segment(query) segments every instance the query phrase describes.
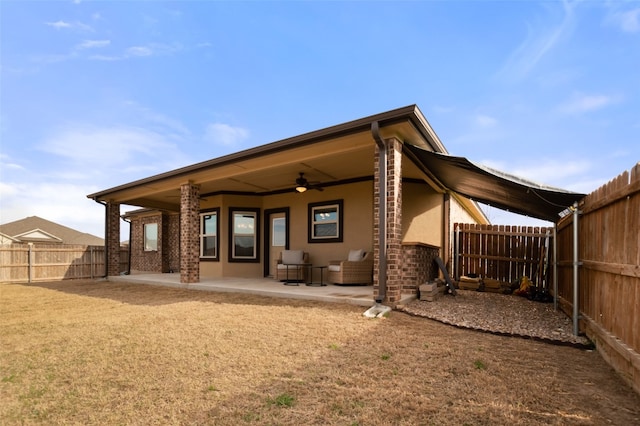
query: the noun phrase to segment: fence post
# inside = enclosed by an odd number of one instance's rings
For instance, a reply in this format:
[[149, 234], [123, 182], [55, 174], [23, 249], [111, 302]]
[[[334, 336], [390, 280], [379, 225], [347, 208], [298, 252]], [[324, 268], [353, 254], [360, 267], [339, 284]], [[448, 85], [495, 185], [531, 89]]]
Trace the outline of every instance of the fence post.
[[460, 277], [459, 269], [460, 243], [460, 233], [459, 224], [455, 224], [455, 249], [453, 265], [453, 273], [455, 281], [459, 281]]
[[553, 270], [554, 306], [554, 310], [558, 311], [558, 255], [557, 232], [557, 220], [554, 224], [553, 233]]
[[580, 213], [577, 201], [573, 205], [573, 282], [573, 333], [576, 337], [579, 332], [579, 322], [578, 320], [579, 314], [578, 279], [579, 275], [578, 273], [579, 261], [578, 244], [579, 240], [578, 223]]
[[28, 283], [32, 283], [33, 277], [33, 243], [28, 243]]
[[94, 247], [92, 246], [90, 246], [90, 279], [93, 279], [94, 277]]

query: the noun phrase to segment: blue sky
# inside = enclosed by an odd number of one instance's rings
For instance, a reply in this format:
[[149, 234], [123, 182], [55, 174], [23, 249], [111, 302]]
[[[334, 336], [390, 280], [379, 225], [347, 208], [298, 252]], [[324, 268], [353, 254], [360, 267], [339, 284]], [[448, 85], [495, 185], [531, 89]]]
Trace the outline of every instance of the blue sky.
[[[587, 194], [640, 161], [640, 2], [478, 1], [343, 1], [232, 2], [214, 1], [5, 1], [0, 1], [0, 223], [35, 215], [103, 237], [104, 207], [86, 198], [87, 194], [165, 171], [410, 104], [417, 104], [451, 154], [550, 185]], [[505, 214], [494, 208], [486, 209], [493, 223], [537, 225], [543, 222]]]

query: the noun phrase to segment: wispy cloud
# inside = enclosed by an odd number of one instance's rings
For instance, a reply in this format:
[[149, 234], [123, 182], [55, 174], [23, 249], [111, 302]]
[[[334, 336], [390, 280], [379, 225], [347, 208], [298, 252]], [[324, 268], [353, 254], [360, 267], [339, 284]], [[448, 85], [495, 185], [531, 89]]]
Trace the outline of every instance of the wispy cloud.
[[127, 100], [122, 103], [122, 107], [126, 108], [127, 114], [137, 117], [144, 123], [144, 127], [169, 137], [185, 138], [189, 136], [191, 132], [181, 121], [151, 109], [132, 100]]
[[475, 125], [480, 126], [478, 127], [488, 128], [496, 126], [498, 124], [498, 120], [495, 118], [488, 115], [480, 114], [479, 114], [475, 116], [473, 120]]
[[623, 11], [617, 11], [611, 12], [608, 16], [606, 20], [607, 23], [614, 25], [624, 32], [631, 33], [635, 33], [640, 32], [640, 7], [634, 9]]
[[557, 109], [559, 112], [567, 114], [579, 114], [593, 111], [605, 108], [609, 106], [621, 102], [621, 97], [617, 96], [598, 94], [583, 94], [579, 93], [573, 95], [569, 100], [561, 104]]
[[479, 163], [493, 169], [505, 172], [540, 184], [556, 186], [562, 188], [567, 186], [566, 182], [573, 180], [576, 176], [582, 176], [591, 170], [592, 165], [588, 160], [582, 159], [558, 159], [540, 158], [535, 163], [519, 164], [506, 163], [487, 159]]
[[227, 146], [235, 146], [249, 137], [249, 131], [240, 127], [235, 127], [222, 123], [212, 123], [207, 126], [205, 134], [205, 139], [210, 142]]
[[178, 43], [169, 44], [157, 43], [150, 43], [152, 44], [131, 46], [125, 49], [122, 54], [110, 55], [98, 55], [98, 54], [89, 56], [89, 59], [104, 61], [118, 61], [133, 58], [137, 58], [157, 56], [168, 56], [174, 54], [183, 50], [183, 46]]
[[162, 134], [142, 128], [123, 126], [105, 128], [81, 125], [70, 125], [45, 139], [40, 146], [41, 150], [69, 160], [74, 164], [90, 169], [98, 165], [102, 168], [110, 168], [134, 165], [139, 169], [146, 168], [165, 168], [167, 163], [183, 157], [175, 143], [169, 140]]
[[78, 21], [73, 22], [69, 22], [61, 20], [51, 22], [45, 22], [45, 25], [53, 27], [57, 30], [68, 29], [90, 32], [95, 31], [91, 26]]
[[123, 115], [115, 124], [104, 123], [70, 122], [52, 130], [43, 129], [47, 134], [29, 155], [30, 159], [40, 157], [45, 153], [47, 167], [31, 168], [28, 162], [22, 165], [7, 153], [0, 153], [0, 168], [2, 175], [0, 186], [0, 197], [2, 201], [2, 221], [6, 222], [33, 215], [51, 214], [46, 218], [100, 236], [103, 226], [99, 218], [104, 216], [104, 208], [96, 203], [87, 199], [86, 195], [108, 187], [187, 165], [193, 162], [183, 150], [189, 144], [189, 129], [178, 120], [131, 101], [118, 103], [114, 108]]
[[0, 194], [3, 198], [2, 221], [4, 223], [35, 215], [42, 216], [49, 220], [66, 225], [78, 230], [102, 237], [104, 233], [104, 226], [100, 220], [95, 219], [104, 216], [104, 207], [86, 198], [86, 195], [99, 189], [93, 186], [75, 183], [61, 183], [38, 181], [40, 182], [16, 182], [0, 183]]
[[23, 166], [14, 162], [13, 161], [8, 155], [4, 154], [0, 154], [0, 170], [5, 170], [9, 169], [18, 170], [24, 170]]
[[150, 56], [154, 53], [153, 52], [151, 48], [146, 46], [133, 46], [126, 49], [125, 54], [126, 57], [139, 56]]
[[446, 114], [451, 113], [455, 111], [455, 108], [451, 106], [435, 105], [437, 106], [432, 107], [432, 111], [439, 114]]
[[573, 30], [575, 22], [574, 13], [575, 3], [567, 1], [562, 1], [562, 17], [559, 23], [553, 24], [546, 23], [547, 17], [544, 22], [532, 24], [527, 23], [527, 36], [511, 54], [504, 65], [497, 74], [497, 77], [502, 80], [513, 81], [519, 80], [527, 76], [557, 44]]
[[67, 28], [71, 28], [71, 24], [60, 20], [61, 21], [51, 22], [46, 22], [45, 24], [49, 26], [53, 27], [57, 29]]
[[86, 40], [81, 43], [77, 45], [76, 45], [75, 49], [78, 50], [88, 49], [99, 48], [105, 47], [110, 45], [110, 40]]

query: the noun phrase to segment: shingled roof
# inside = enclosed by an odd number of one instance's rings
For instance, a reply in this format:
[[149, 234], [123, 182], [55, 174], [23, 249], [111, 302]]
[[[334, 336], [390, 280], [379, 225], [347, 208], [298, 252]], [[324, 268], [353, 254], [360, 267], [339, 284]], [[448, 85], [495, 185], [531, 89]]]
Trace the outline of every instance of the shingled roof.
[[104, 239], [87, 233], [84, 233], [37, 216], [30, 216], [30, 217], [0, 225], [0, 233], [6, 235], [22, 242], [65, 244], [90, 245], [104, 245]]

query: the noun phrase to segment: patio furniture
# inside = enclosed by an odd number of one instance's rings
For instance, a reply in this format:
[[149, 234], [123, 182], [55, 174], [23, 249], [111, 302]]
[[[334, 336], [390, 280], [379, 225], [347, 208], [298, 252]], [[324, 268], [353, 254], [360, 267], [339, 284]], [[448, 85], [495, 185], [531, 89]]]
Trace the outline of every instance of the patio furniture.
[[[329, 267], [325, 265], [321, 265], [323, 266], [310, 266], [309, 269], [310, 271], [309, 282], [306, 283], [307, 286], [325, 286], [328, 284], [325, 284], [324, 279], [324, 271]], [[314, 282], [313, 279], [313, 272], [314, 268], [319, 270], [320, 280], [319, 282]]]
[[308, 253], [301, 250], [283, 250], [278, 258], [276, 266], [276, 280], [283, 281], [285, 284], [292, 283], [306, 282], [308, 270], [311, 265], [308, 261], [309, 257]]
[[350, 250], [347, 260], [337, 261], [330, 261], [328, 267], [328, 281], [334, 284], [348, 285], [352, 284], [371, 285], [373, 282], [373, 253], [362, 250]]

